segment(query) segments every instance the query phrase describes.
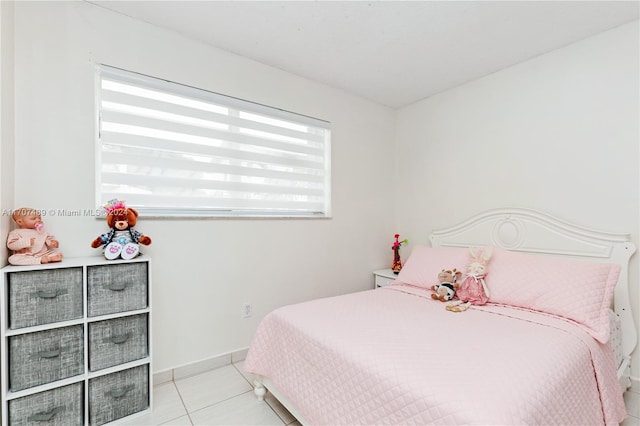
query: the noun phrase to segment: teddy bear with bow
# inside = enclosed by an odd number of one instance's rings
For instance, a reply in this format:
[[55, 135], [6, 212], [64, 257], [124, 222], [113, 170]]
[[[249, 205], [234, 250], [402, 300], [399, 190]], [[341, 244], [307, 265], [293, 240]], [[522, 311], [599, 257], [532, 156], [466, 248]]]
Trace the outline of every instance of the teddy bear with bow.
[[105, 258], [111, 260], [120, 258], [127, 260], [132, 259], [140, 254], [139, 244], [147, 245], [151, 244], [151, 238], [134, 229], [137, 222], [138, 214], [137, 210], [126, 207], [123, 201], [115, 200], [115, 199], [108, 202], [104, 207], [107, 223], [111, 229], [108, 233], [103, 234], [95, 239], [91, 244], [92, 248], [97, 248], [101, 246], [105, 246], [104, 251]]

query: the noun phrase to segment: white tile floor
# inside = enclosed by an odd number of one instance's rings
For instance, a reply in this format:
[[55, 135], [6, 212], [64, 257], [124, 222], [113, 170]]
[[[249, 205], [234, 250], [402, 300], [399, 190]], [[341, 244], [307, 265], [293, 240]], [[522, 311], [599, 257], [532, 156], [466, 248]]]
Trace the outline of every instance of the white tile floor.
[[623, 421], [622, 426], [640, 426], [640, 388], [633, 388], [624, 394], [625, 403], [629, 417]]
[[[274, 398], [268, 392], [264, 402], [258, 402], [253, 393], [250, 377], [244, 371], [242, 361], [234, 364], [224, 366], [204, 373], [155, 386], [153, 391], [154, 407], [151, 414], [132, 419], [124, 424], [129, 426], [188, 425], [299, 425], [293, 416]], [[625, 393], [625, 402], [630, 416], [623, 422], [621, 426], [640, 426], [640, 389], [635, 388]]]
[[254, 395], [250, 377], [244, 373], [242, 361], [203, 373], [154, 386], [153, 393], [154, 404], [152, 413], [134, 418], [122, 424], [130, 426], [183, 425], [294, 425], [299, 426], [298, 422], [277, 400], [268, 393], [264, 402], [259, 402]]

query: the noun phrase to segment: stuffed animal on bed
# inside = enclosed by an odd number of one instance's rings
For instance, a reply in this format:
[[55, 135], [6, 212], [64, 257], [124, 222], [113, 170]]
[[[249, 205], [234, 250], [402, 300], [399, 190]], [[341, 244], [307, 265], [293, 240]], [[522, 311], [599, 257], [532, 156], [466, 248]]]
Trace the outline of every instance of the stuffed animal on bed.
[[106, 220], [111, 230], [95, 239], [90, 245], [95, 248], [105, 245], [104, 254], [105, 258], [109, 260], [120, 258], [127, 260], [134, 258], [140, 253], [139, 248], [139, 244], [147, 245], [151, 244], [151, 238], [133, 229], [137, 222], [138, 213], [135, 209], [126, 207], [123, 201], [115, 200], [110, 200], [104, 208], [107, 213]]
[[466, 310], [472, 305], [483, 305], [487, 303], [490, 296], [490, 292], [486, 284], [485, 279], [487, 272], [487, 265], [492, 255], [493, 251], [491, 247], [480, 248], [470, 247], [470, 259], [464, 279], [457, 290], [457, 294], [458, 300], [448, 303], [445, 309], [455, 312], [461, 312]]
[[439, 300], [442, 302], [449, 301], [453, 299], [459, 286], [457, 282], [463, 274], [455, 268], [452, 269], [443, 269], [438, 275], [438, 284], [432, 286], [431, 289], [434, 293], [431, 294], [431, 298], [435, 300]]

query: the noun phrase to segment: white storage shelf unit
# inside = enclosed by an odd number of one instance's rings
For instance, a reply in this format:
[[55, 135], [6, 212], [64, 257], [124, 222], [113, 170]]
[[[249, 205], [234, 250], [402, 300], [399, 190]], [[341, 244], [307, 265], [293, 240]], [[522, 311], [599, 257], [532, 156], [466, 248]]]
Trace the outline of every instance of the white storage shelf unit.
[[149, 258], [141, 256], [132, 260], [106, 260], [101, 257], [73, 258], [50, 264], [30, 266], [7, 266], [1, 270], [0, 279], [2, 284], [0, 326], [1, 340], [0, 371], [2, 404], [2, 425], [30, 425], [34, 424], [63, 425], [77, 424], [100, 425], [127, 417], [148, 413], [152, 407], [151, 330], [151, 263]]

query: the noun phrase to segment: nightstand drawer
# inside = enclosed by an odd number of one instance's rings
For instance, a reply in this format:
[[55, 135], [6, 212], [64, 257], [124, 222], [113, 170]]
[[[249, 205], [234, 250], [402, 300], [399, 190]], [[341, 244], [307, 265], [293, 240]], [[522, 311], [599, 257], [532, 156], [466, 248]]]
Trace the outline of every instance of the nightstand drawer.
[[13, 336], [9, 338], [9, 390], [17, 391], [63, 379], [84, 373], [84, 348], [83, 325], [73, 326]]
[[146, 314], [137, 315], [96, 322], [89, 324], [89, 371], [95, 371], [116, 365], [148, 357], [148, 318]]
[[8, 320], [10, 329], [16, 329], [80, 318], [83, 316], [83, 281], [82, 268], [64, 268], [35, 271], [15, 272], [8, 274]]
[[126, 416], [144, 410], [149, 407], [149, 369], [147, 364], [134, 368], [91, 379], [89, 383], [89, 424], [94, 425], [100, 425]]
[[84, 396], [83, 383], [81, 382], [51, 390], [12, 400], [8, 403], [8, 417], [10, 426], [22, 426], [45, 425], [57, 426], [76, 425], [82, 425], [84, 422]]
[[136, 262], [134, 263], [94, 266], [87, 267], [88, 303], [88, 316], [90, 317], [145, 308], [148, 306], [148, 262]]
[[394, 278], [390, 278], [377, 275], [375, 277], [375, 286], [378, 287], [382, 287], [388, 285], [396, 279]]

